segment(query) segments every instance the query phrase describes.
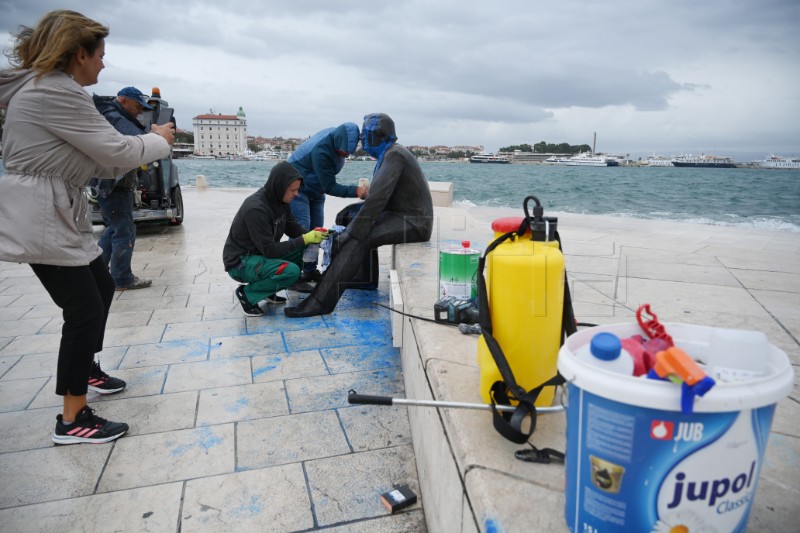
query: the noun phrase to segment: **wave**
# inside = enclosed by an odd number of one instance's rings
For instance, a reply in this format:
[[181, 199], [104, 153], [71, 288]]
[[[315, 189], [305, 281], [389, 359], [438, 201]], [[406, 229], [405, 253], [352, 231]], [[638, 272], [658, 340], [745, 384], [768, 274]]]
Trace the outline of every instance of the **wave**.
[[663, 212], [646, 214], [625, 212], [591, 213], [584, 212], [574, 214], [588, 214], [620, 218], [673, 221], [683, 223], [729, 227], [738, 227], [752, 229], [800, 233], [800, 223], [795, 223], [776, 217], [757, 217], [743, 218], [738, 215], [729, 215], [731, 219], [722, 219], [703, 216], [693, 216], [689, 215]]

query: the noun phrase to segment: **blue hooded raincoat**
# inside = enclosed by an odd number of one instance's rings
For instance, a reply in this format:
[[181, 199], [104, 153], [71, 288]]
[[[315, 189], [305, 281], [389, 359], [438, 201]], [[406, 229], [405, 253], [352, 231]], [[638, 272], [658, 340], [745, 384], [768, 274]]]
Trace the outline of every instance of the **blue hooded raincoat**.
[[340, 153], [352, 154], [356, 150], [359, 139], [359, 128], [355, 123], [349, 122], [333, 128], [329, 128], [321, 131], [312, 136], [295, 150], [288, 160], [300, 173], [304, 179], [301, 191], [311, 197], [315, 197], [324, 193], [339, 197], [356, 197], [356, 186], [337, 184], [335, 177], [344, 165], [344, 158]]

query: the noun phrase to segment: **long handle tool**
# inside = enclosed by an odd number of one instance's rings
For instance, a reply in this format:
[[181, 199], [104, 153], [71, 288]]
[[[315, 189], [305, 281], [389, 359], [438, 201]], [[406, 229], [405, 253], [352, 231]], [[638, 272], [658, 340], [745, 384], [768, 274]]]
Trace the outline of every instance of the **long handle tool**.
[[[388, 396], [381, 396], [358, 394], [355, 390], [350, 390], [348, 394], [348, 403], [355, 404], [380, 405], [405, 405], [427, 407], [435, 407], [484, 410], [491, 410], [491, 405], [487, 404], [443, 401], [427, 400], [418, 400], [399, 398], [395, 398]], [[564, 411], [564, 406], [552, 406], [548, 407], [536, 407], [536, 413], [554, 413]], [[516, 408], [515, 406], [501, 405], [494, 405], [498, 411], [504, 411], [513, 412]]]

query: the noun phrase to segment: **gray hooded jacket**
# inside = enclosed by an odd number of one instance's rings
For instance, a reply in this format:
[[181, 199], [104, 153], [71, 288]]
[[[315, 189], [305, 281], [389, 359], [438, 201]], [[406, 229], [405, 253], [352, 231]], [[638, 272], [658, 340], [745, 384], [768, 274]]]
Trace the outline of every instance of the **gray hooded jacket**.
[[70, 266], [87, 265], [102, 253], [92, 235], [91, 220], [84, 188], [91, 177], [114, 178], [142, 164], [169, 156], [169, 144], [160, 136], [152, 133], [139, 136], [125, 136], [116, 131], [98, 111], [88, 93], [68, 75], [60, 71], [48, 74], [37, 81], [32, 72], [21, 70], [0, 71], [0, 107], [8, 107], [3, 134], [4, 175], [0, 177], [0, 261]]

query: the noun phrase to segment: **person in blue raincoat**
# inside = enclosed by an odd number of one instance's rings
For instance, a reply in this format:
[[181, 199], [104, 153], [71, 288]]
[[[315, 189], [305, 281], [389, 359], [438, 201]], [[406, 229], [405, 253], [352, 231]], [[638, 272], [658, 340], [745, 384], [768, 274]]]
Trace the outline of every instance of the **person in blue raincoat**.
[[[298, 196], [291, 203], [291, 211], [298, 223], [306, 228], [313, 229], [324, 225], [324, 207], [326, 194], [346, 198], [356, 198], [367, 199], [368, 188], [336, 183], [336, 176], [343, 167], [347, 156], [355, 152], [358, 145], [360, 132], [356, 123], [348, 122], [333, 128], [328, 128], [318, 132], [307, 140], [296, 149], [287, 161], [294, 166], [304, 179]], [[310, 292], [320, 276], [317, 266], [319, 246], [313, 245], [307, 247], [303, 259], [303, 267], [300, 278], [293, 288], [301, 292]]]
[[[346, 229], [335, 237], [331, 262], [312, 292], [295, 307], [284, 308], [284, 314], [290, 318], [314, 316], [333, 312], [343, 292], [348, 288], [360, 288], [365, 281], [374, 281], [376, 273], [364, 272], [365, 259], [381, 245], [425, 242], [429, 241], [433, 230], [433, 204], [428, 182], [414, 155], [404, 147], [398, 144], [393, 120], [385, 113], [373, 113], [365, 116], [362, 131], [362, 148], [377, 160], [368, 199], [352, 210], [353, 217], [347, 224]], [[359, 279], [359, 273], [367, 275], [368, 279]]]

